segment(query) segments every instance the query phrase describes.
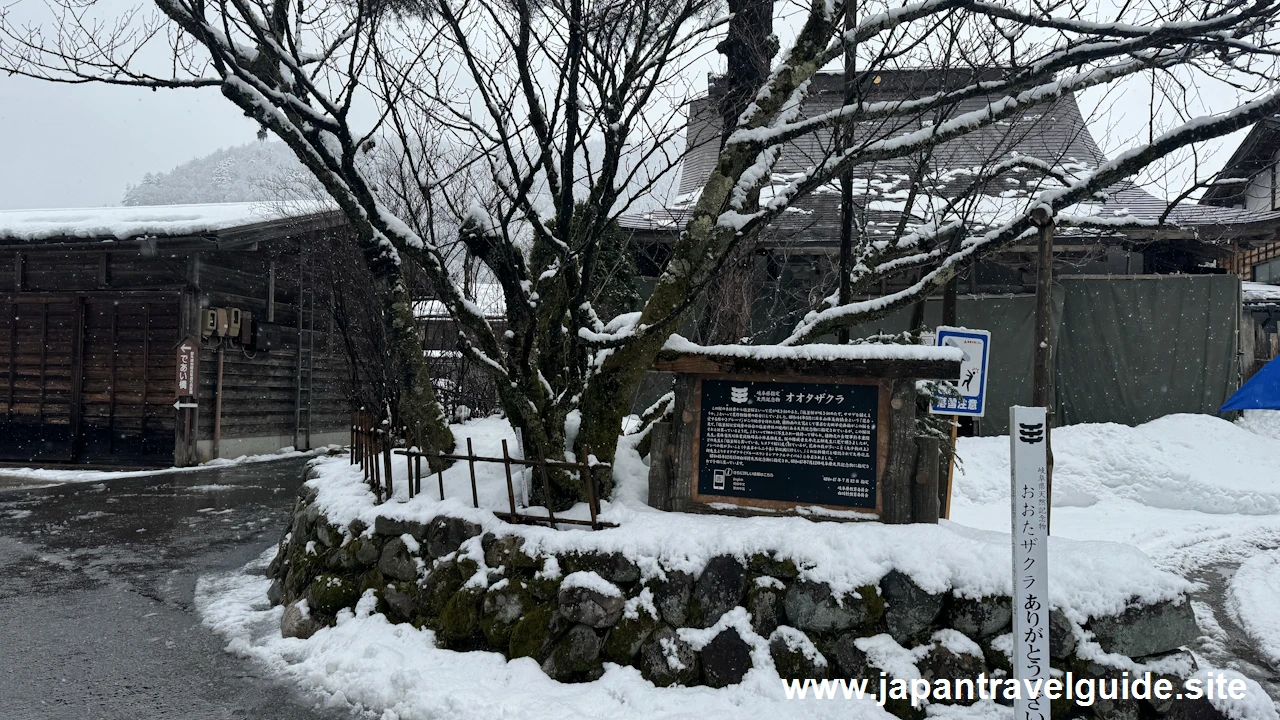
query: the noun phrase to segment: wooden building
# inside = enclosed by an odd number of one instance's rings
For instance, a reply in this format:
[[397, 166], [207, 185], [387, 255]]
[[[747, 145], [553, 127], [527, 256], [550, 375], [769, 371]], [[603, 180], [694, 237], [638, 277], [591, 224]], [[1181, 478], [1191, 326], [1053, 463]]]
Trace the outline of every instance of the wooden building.
[[[1055, 275], [1130, 276], [1237, 272], [1245, 280], [1259, 279], [1249, 270], [1280, 256], [1280, 206], [1270, 185], [1259, 191], [1258, 183], [1274, 183], [1280, 155], [1280, 119], [1259, 125], [1225, 171], [1250, 180], [1248, 203], [1239, 195], [1244, 183], [1211, 189], [1200, 204], [1189, 200], [1173, 204], [1126, 180], [1108, 188], [1102, 197], [1066, 210], [1071, 223], [1060, 218], [1055, 246]], [[912, 231], [945, 207], [947, 220], [961, 217], [975, 235], [1027, 212], [1042, 191], [1058, 186], [1037, 170], [1007, 170], [975, 184], [993, 168], [1020, 157], [1082, 178], [1107, 161], [1073, 95], [1034, 107], [934, 148], [925, 158], [907, 157], [852, 167], [855, 242], [886, 240]], [[794, 321], [810, 310], [808, 300], [834, 292], [840, 242], [841, 192], [835, 180], [797, 201], [763, 230], [755, 243], [757, 279], [764, 291], [755, 311], [757, 319], [785, 314]], [[632, 233], [643, 274], [658, 275], [719, 156], [722, 121], [718, 106], [723, 90], [720, 77], [711, 77], [707, 94], [688, 101], [688, 150], [681, 160], [679, 195], [665, 207], [629, 213], [619, 223]], [[977, 71], [892, 70], [864, 79], [857, 92], [860, 101], [905, 101], [999, 76], [1000, 70]], [[1036, 245], [1032, 242], [1006, 248], [962, 273], [958, 289], [970, 293], [1030, 293], [1035, 283]], [[835, 153], [834, 139], [828, 129], [783, 144], [767, 195]], [[958, 114], [982, 109], [998, 98], [971, 98], [952, 108], [895, 121], [873, 120], [853, 124], [854, 143], [921, 130]], [[841, 73], [819, 73], [813, 80], [800, 115], [810, 117], [842, 106], [845, 90]], [[887, 284], [892, 291], [916, 280], [917, 274], [908, 274]], [[1280, 259], [1261, 270], [1280, 276]]]
[[[1201, 201], [1168, 202], [1129, 180], [1059, 213], [1054, 248], [1053, 334], [1055, 339], [1056, 422], [1143, 422], [1173, 412], [1214, 412], [1255, 366], [1251, 359], [1270, 347], [1269, 336], [1244, 326], [1246, 318], [1270, 318], [1273, 333], [1275, 315], [1258, 303], [1245, 312], [1240, 279], [1280, 282], [1280, 202], [1275, 179], [1280, 158], [1280, 120], [1256, 130], [1229, 165], [1226, 175], [1249, 180], [1222, 185]], [[1037, 167], [1054, 167], [1066, 177], [1084, 178], [1107, 161], [1074, 97], [1066, 96], [1022, 111], [916, 155], [857, 165], [851, 170], [854, 246], [890, 240], [911, 233], [931, 219], [961, 220], [972, 235], [988, 231], [1030, 211], [1043, 191], [1060, 185]], [[817, 304], [837, 291], [842, 209], [840, 184], [834, 180], [799, 198], [752, 239], [752, 255], [742, 274], [750, 304], [746, 334], [758, 345], [782, 341]], [[1023, 241], [979, 260], [958, 277], [958, 324], [992, 330], [992, 408], [1030, 402], [1037, 245]], [[707, 94], [688, 101], [687, 152], [682, 156], [679, 192], [667, 205], [627, 213], [618, 221], [631, 235], [641, 274], [654, 279], [661, 273], [720, 155], [722, 80], [712, 77]], [[999, 67], [979, 72], [907, 68], [864, 77], [855, 91], [860, 102], [916, 100], [1000, 75]], [[784, 143], [762, 197], [776, 197], [788, 183], [834, 155], [838, 147], [829, 129]], [[918, 116], [855, 122], [849, 129], [852, 145], [917, 132], [971, 111], [981, 111], [998, 98], [976, 98]], [[841, 74], [819, 73], [810, 85], [799, 116], [812, 117], [843, 106], [846, 89]], [[909, 329], [912, 308], [852, 329], [854, 338]], [[1007, 414], [991, 413], [972, 432], [998, 435], [1007, 431]], [[876, 296], [902, 289], [920, 278], [918, 269], [888, 280], [875, 290]], [[670, 387], [670, 378], [657, 378], [633, 406], [641, 409]], [[925, 325], [941, 323], [941, 297], [925, 302]]]
[[120, 466], [184, 466], [211, 459], [344, 442], [348, 435], [348, 365], [342, 343], [333, 337], [326, 266], [318, 249], [346, 227], [340, 215], [243, 204], [202, 205], [0, 212], [0, 458], [2, 462]]

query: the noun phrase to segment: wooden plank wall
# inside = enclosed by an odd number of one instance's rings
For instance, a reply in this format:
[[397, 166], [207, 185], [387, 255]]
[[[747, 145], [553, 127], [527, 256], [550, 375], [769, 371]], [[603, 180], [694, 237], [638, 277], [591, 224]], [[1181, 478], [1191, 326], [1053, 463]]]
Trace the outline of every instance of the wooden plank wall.
[[18, 298], [9, 293], [0, 302], [3, 313], [0, 323], [0, 387], [4, 402], [0, 407], [0, 425], [5, 441], [0, 444], [0, 459], [62, 461], [72, 459], [74, 453], [72, 424], [74, 417], [73, 395], [77, 384], [73, 382], [73, 357], [78, 334], [76, 326], [80, 319], [78, 304], [72, 299]]
[[[199, 332], [192, 318], [182, 318], [182, 292], [203, 293], [203, 306], [241, 308], [266, 321], [270, 267], [276, 266], [275, 322], [286, 326], [280, 347], [270, 352], [247, 352], [231, 344], [225, 350], [222, 437], [293, 436], [297, 414], [297, 240], [262, 242], [260, 250], [198, 250], [190, 247], [147, 256], [134, 249], [0, 249], [0, 460], [170, 464], [174, 458], [174, 348], [185, 332]], [[349, 424], [348, 373], [343, 344], [331, 339], [327, 289], [332, 287], [320, 262], [315, 276], [316, 304], [312, 434], [345, 430]], [[217, 343], [204, 340], [197, 438], [212, 438]]]
[[[230, 342], [224, 346], [221, 436], [225, 439], [241, 437], [293, 436], [296, 422], [298, 363], [298, 255], [274, 253], [269, 264], [261, 253], [241, 252], [204, 253], [200, 260], [199, 283], [210, 307], [238, 307], [253, 314], [254, 320], [266, 320], [268, 287], [271, 266], [275, 269], [275, 323], [284, 326], [281, 346], [268, 352], [246, 351]], [[345, 430], [349, 426], [348, 367], [341, 340], [333, 339], [328, 300], [330, 284], [318, 262], [315, 275], [315, 340], [311, 435]], [[206, 339], [202, 342], [198, 439], [213, 439], [217, 353], [215, 340]]]
[[174, 402], [175, 355], [173, 348], [178, 332], [178, 304], [176, 295], [161, 299], [124, 299], [94, 296], [85, 299], [80, 428], [83, 460], [103, 463], [112, 458], [157, 458], [172, 455], [175, 420]]

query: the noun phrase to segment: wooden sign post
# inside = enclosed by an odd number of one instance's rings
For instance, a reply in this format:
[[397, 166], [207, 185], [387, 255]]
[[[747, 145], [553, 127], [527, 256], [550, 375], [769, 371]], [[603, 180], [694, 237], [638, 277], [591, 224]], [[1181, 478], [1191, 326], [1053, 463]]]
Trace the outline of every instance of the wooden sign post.
[[179, 399], [191, 397], [197, 395], [196, 384], [198, 378], [199, 344], [192, 338], [188, 337], [178, 344], [176, 348], [176, 367], [177, 373], [175, 391], [175, 397]]
[[175, 452], [175, 464], [180, 468], [198, 461], [194, 451], [194, 415], [198, 404], [194, 401], [198, 394], [199, 366], [199, 343], [193, 338], [188, 336], [176, 346], [176, 366], [175, 401], [174, 406], [179, 415], [176, 425]]

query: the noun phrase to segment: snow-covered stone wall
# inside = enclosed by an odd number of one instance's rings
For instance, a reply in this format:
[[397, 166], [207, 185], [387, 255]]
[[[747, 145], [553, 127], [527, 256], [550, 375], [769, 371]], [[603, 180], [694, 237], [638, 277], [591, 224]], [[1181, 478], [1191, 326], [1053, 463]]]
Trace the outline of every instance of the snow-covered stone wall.
[[[752, 667], [770, 667], [782, 678], [946, 679], [1005, 676], [1009, 669], [1011, 603], [1007, 591], [983, 593], [958, 570], [942, 585], [910, 562], [882, 565], [877, 579], [854, 586], [833, 579], [853, 575], [815, 566], [814, 557], [764, 549], [746, 553], [726, 535], [726, 552], [708, 556], [696, 566], [637, 550], [645, 545], [621, 528], [599, 532], [546, 530], [486, 521], [463, 512], [406, 514], [391, 504], [351, 516], [354, 474], [313, 469], [297, 500], [290, 527], [269, 567], [271, 603], [285, 605], [280, 628], [285, 636], [305, 638], [333, 622], [339, 612], [370, 596], [388, 620], [432, 629], [437, 642], [450, 649], [494, 651], [510, 658], [533, 657], [550, 677], [565, 682], [591, 681], [603, 675], [605, 662], [636, 667], [654, 686], [738, 684]], [[1057, 671], [1102, 678], [1147, 671], [1173, 679], [1196, 672], [1195, 659], [1182, 648], [1200, 634], [1183, 586], [1173, 580], [1153, 592], [1152, 574], [1130, 568], [1140, 579], [1120, 577], [1102, 560], [1090, 585], [1082, 574], [1066, 572], [1061, 580], [1080, 587], [1058, 589], [1051, 618], [1052, 664]], [[1065, 701], [1055, 707], [1054, 717], [1184, 717], [1187, 703], [1117, 700], [1084, 709]], [[720, 518], [716, 522], [806, 522], [819, 546], [826, 532], [862, 534], [872, 555], [880, 526], [769, 519], [751, 521]], [[898, 527], [897, 542], [923, 544], [914, 554], [937, 554], [937, 526]], [[889, 700], [888, 709], [899, 717], [923, 717], [924, 711], [905, 700]], [[1134, 583], [1129, 603], [1099, 600], [1127, 592], [1126, 583]], [[682, 514], [666, 514], [677, 544]], [[1206, 702], [1199, 717], [1224, 717]], [[1068, 546], [1061, 554], [1067, 566], [1074, 555]], [[562, 543], [539, 539], [549, 533]], [[975, 568], [988, 562], [975, 556]]]

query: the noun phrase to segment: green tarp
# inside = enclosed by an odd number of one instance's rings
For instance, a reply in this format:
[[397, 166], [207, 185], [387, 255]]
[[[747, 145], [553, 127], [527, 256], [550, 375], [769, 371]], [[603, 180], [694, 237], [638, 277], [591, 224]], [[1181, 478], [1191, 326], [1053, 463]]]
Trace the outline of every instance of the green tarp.
[[[1056, 425], [1108, 421], [1133, 425], [1175, 412], [1213, 413], [1239, 386], [1236, 331], [1240, 316], [1240, 281], [1233, 275], [1061, 277], [1054, 289]], [[1009, 405], [1031, 403], [1034, 297], [1029, 295], [961, 296], [957, 305], [958, 325], [992, 332], [987, 414], [978, 425], [983, 436], [1007, 434]], [[855, 328], [854, 336], [906, 331], [911, 311], [903, 310], [880, 321]], [[933, 327], [940, 323], [941, 302], [932, 299], [926, 307], [926, 327]]]
[[1213, 414], [1238, 387], [1239, 375], [1237, 334], [1241, 313], [1241, 285], [1233, 275], [1202, 275], [1198, 276], [1141, 276], [1104, 279], [1061, 279], [1065, 297], [1056, 362], [1058, 423], [1111, 422], [1136, 425], [1170, 413], [1189, 412]]
[[[1134, 425], [1174, 412], [1213, 413], [1239, 387], [1238, 331], [1242, 308], [1240, 280], [1234, 275], [1107, 276], [1103, 277], [1059, 276], [1054, 291], [1056, 423], [1113, 422]], [[977, 295], [958, 298], [958, 325], [992, 332], [991, 362], [986, 415], [977, 425], [981, 436], [1006, 434], [1009, 405], [1031, 403], [1034, 297], [1030, 295]], [[906, 331], [911, 313], [909, 309], [852, 329], [853, 337]], [[654, 377], [637, 396], [635, 408], [640, 411], [670, 387], [669, 377]], [[941, 300], [932, 300], [926, 305], [926, 328], [940, 324]], [[780, 334], [773, 342], [786, 335], [792, 323], [773, 320]]]

